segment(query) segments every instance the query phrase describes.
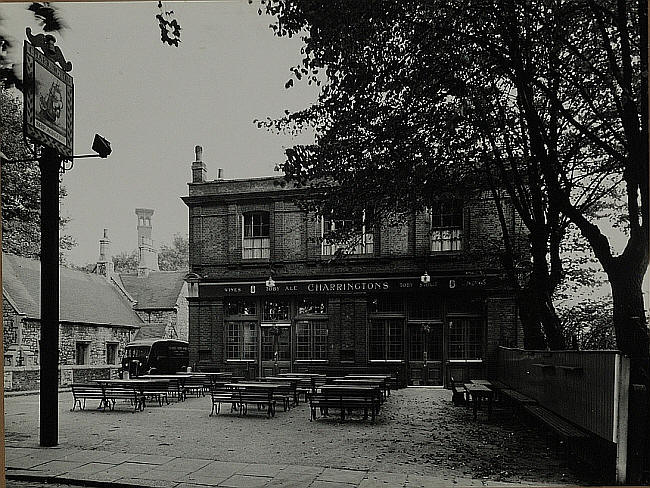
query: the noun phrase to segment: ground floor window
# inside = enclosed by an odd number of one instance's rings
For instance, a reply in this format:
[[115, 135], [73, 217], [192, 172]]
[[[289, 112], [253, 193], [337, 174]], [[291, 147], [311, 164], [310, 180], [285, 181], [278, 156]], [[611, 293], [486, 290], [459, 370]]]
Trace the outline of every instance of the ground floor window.
[[327, 336], [328, 334], [327, 321], [319, 320], [303, 320], [296, 322], [296, 359], [303, 360], [323, 360], [327, 359]]
[[256, 331], [257, 323], [252, 321], [234, 321], [226, 323], [226, 329], [227, 333], [226, 340], [226, 359], [255, 360], [257, 349], [257, 333]]
[[109, 365], [116, 365], [118, 343], [107, 343], [106, 346], [106, 363]]
[[484, 323], [481, 318], [458, 318], [450, 320], [448, 344], [449, 359], [482, 359], [483, 355], [483, 335]]
[[75, 350], [76, 356], [75, 355], [77, 365], [85, 365], [89, 364], [89, 356], [90, 342], [76, 342], [76, 346]]
[[403, 359], [403, 327], [404, 323], [403, 319], [372, 319], [369, 324], [369, 360], [398, 360]]
[[262, 352], [262, 361], [271, 361], [275, 360], [274, 354], [277, 346], [278, 357], [278, 361], [291, 361], [290, 332], [290, 326], [261, 326]]

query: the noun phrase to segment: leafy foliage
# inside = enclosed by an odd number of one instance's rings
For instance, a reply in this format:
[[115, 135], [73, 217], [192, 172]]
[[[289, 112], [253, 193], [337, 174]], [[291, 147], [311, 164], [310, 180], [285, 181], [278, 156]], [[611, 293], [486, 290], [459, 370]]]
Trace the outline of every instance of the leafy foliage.
[[[532, 1], [528, 2], [481, 0], [370, 2], [261, 0], [265, 12], [276, 19], [272, 27], [278, 36], [301, 35], [305, 44], [302, 63], [292, 69], [292, 79], [323, 84], [317, 104], [277, 120], [258, 122], [269, 129], [294, 133], [311, 126], [316, 132], [315, 144], [289, 147], [280, 169], [297, 185], [335, 183], [321, 207], [349, 215], [372, 202], [381, 213], [421, 208], [450, 191], [464, 193], [472, 188], [489, 189], [496, 198], [503, 190], [530, 234], [531, 270], [522, 288], [526, 300], [541, 298], [537, 320], [541, 320], [550, 346], [563, 343], [551, 296], [565, 274], [560, 248], [570, 220], [577, 226], [610, 278], [624, 269], [642, 277], [648, 262], [647, 71], [646, 1], [598, 0]], [[613, 257], [606, 237], [590, 217], [617, 193], [624, 195], [630, 238], [624, 257]], [[638, 335], [629, 319], [614, 313], [619, 345], [628, 351], [634, 346], [625, 339]], [[506, 260], [514, 283], [516, 264], [506, 226], [502, 226]], [[626, 300], [625, 293], [618, 293], [614, 309]], [[640, 279], [633, 294], [638, 308]]]
[[189, 242], [188, 237], [181, 234], [174, 234], [171, 245], [163, 244], [161, 246], [158, 255], [159, 266], [161, 271], [172, 271], [189, 270]]
[[114, 269], [117, 273], [132, 274], [136, 274], [138, 269], [139, 260], [139, 256], [137, 250], [129, 252], [124, 251], [116, 255], [113, 255], [112, 259], [114, 264]]
[[[40, 170], [37, 162], [11, 162], [11, 160], [32, 157], [32, 149], [22, 138], [22, 109], [20, 101], [10, 90], [0, 88], [0, 113], [2, 113], [2, 123], [0, 131], [1, 150], [10, 161], [3, 161], [2, 168], [2, 245], [3, 251], [26, 257], [37, 258], [40, 254]], [[65, 252], [78, 244], [72, 236], [62, 233], [59, 240], [60, 261], [65, 262]], [[60, 217], [60, 232], [64, 230], [68, 219]], [[65, 187], [61, 186], [59, 197], [61, 201], [66, 195]]]

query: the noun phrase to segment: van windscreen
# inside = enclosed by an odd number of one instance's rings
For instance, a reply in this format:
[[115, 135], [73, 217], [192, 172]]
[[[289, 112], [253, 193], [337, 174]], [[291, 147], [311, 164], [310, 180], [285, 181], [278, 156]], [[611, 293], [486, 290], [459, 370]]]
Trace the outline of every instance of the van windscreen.
[[149, 356], [150, 346], [141, 346], [139, 347], [126, 347], [126, 356], [130, 358], [145, 358]]

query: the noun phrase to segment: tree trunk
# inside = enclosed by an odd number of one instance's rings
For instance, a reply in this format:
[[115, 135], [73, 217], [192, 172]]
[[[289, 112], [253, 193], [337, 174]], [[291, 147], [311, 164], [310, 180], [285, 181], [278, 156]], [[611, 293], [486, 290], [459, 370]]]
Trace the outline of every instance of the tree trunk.
[[517, 296], [519, 315], [523, 329], [524, 349], [541, 350], [547, 349], [545, 338], [542, 329], [537, 298], [538, 294], [538, 290], [529, 282], [526, 286], [522, 287]]
[[642, 283], [648, 263], [640, 263], [633, 265], [627, 261], [616, 260], [608, 269], [608, 277], [611, 287], [613, 302], [613, 323], [616, 335], [617, 345], [621, 352], [630, 357], [632, 362], [632, 382], [647, 383], [649, 376], [646, 364], [650, 354], [650, 342], [646, 320], [642, 289]]

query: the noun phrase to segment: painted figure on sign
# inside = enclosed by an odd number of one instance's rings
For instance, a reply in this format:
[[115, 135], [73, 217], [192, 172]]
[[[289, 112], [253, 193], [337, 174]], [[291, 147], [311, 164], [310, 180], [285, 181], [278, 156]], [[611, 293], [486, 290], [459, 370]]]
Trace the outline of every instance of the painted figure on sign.
[[57, 82], [53, 82], [46, 97], [40, 95], [40, 116], [53, 123], [56, 124], [58, 119], [60, 118], [63, 107], [63, 97], [60, 86]]

